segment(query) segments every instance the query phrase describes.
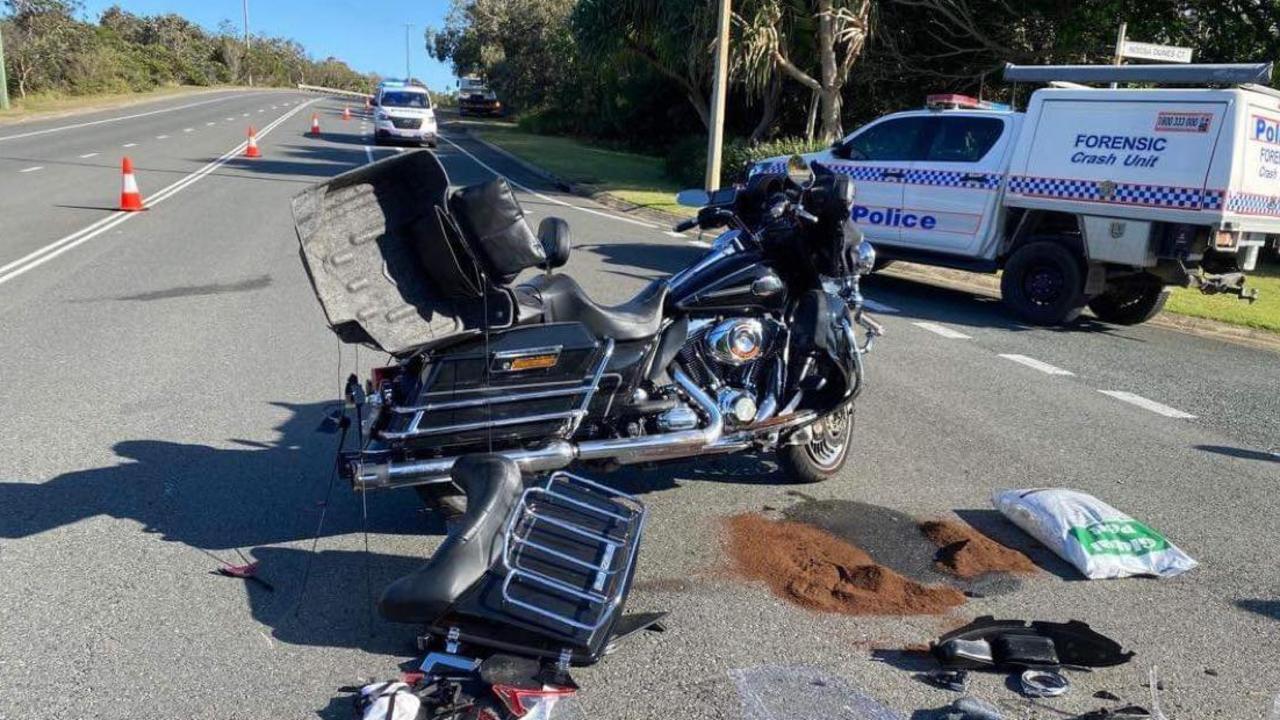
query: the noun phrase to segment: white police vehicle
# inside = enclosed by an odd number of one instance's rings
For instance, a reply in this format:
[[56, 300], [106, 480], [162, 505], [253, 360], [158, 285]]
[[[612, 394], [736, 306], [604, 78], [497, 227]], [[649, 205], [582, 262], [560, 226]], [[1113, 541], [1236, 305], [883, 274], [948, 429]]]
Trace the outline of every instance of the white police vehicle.
[[[1280, 236], [1280, 91], [1253, 84], [1271, 73], [1268, 65], [1241, 65], [1006, 67], [1007, 80], [1051, 83], [1033, 93], [1025, 113], [958, 95], [929, 96], [926, 109], [890, 114], [861, 127], [825, 151], [806, 155], [853, 177], [858, 197], [851, 216], [883, 257], [991, 273], [1000, 269], [1004, 300], [1029, 323], [1055, 324], [1073, 321], [1087, 305], [1103, 321], [1140, 324], [1161, 311], [1171, 285], [1197, 286], [1206, 293], [1225, 292], [1252, 300], [1241, 272], [1254, 269], [1260, 248]], [[1077, 82], [1122, 82], [1197, 84], [1190, 88], [1103, 88]], [[751, 170], [784, 172], [788, 158], [771, 158]]]
[[416, 80], [402, 81], [382, 81], [374, 94], [373, 108], [375, 143], [380, 145], [388, 141], [413, 142], [435, 148], [438, 144], [438, 132], [434, 108], [428, 89]]

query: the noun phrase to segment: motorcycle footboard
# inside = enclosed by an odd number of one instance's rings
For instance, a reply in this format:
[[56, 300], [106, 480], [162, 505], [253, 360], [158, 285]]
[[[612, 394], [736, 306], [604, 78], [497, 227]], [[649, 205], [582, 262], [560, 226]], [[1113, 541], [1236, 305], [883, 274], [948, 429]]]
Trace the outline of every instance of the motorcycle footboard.
[[543, 484], [526, 489], [506, 526], [503, 559], [506, 574], [500, 590], [504, 611], [533, 626], [544, 628], [553, 635], [572, 638], [580, 647], [596, 647], [610, 634], [630, 587], [646, 517], [646, 507], [638, 499], [582, 477], [558, 471]]

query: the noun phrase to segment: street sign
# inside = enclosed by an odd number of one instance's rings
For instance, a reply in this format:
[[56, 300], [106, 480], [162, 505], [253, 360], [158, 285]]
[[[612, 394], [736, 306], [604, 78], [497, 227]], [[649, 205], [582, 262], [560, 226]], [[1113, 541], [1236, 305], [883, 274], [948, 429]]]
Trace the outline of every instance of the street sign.
[[1130, 41], [1123, 41], [1120, 54], [1124, 57], [1174, 63], [1191, 63], [1193, 50], [1189, 47], [1182, 47]]

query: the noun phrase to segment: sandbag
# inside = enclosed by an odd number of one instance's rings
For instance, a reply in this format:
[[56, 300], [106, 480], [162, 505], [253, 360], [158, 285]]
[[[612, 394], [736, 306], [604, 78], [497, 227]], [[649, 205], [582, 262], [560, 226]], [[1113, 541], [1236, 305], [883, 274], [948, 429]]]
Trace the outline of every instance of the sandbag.
[[1198, 564], [1155, 530], [1089, 494], [1064, 488], [998, 490], [992, 494], [992, 502], [998, 511], [1074, 566], [1089, 579], [1119, 578], [1137, 575], [1174, 576], [1193, 568]]
[[361, 712], [361, 720], [416, 720], [421, 706], [421, 701], [405, 682], [382, 682], [364, 686], [356, 700], [358, 710]]

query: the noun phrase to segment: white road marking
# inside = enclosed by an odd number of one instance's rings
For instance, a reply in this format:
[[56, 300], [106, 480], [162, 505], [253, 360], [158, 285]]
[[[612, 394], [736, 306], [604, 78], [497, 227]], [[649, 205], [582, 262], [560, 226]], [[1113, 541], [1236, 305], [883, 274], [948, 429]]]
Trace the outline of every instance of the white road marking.
[[678, 238], [684, 238], [688, 237], [683, 233], [670, 230], [668, 231], [664, 231], [664, 235], [665, 234], [671, 237]]
[[23, 169], [18, 172], [22, 173], [27, 173], [42, 170], [44, 166], [34, 166]]
[[370, 163], [374, 161], [373, 153], [371, 147], [366, 145], [364, 148], [366, 153], [367, 158]]
[[195, 107], [233, 98], [241, 95], [232, 95], [209, 100], [168, 108], [118, 117], [96, 120], [6, 136], [0, 136], [0, 141], [36, 136], [60, 131], [85, 127], [148, 116]]
[[250, 113], [246, 112], [242, 114], [242, 117], [249, 117], [250, 115]]
[[204, 124], [207, 126], [212, 126], [216, 124], [216, 122], [214, 121], [209, 121]]
[[224, 119], [226, 122], [234, 121], [234, 118], [232, 117], [228, 117]]
[[194, 128], [187, 127], [189, 128], [184, 128], [183, 131], [185, 133], [193, 132]]
[[122, 145], [122, 147], [127, 148], [135, 147], [138, 144], [133, 142]]
[[94, 152], [84, 154], [77, 156], [81, 159], [85, 159], [95, 157], [100, 153]]
[[1120, 400], [1137, 406], [1166, 417], [1181, 419], [1194, 419], [1196, 416], [1146, 398], [1136, 394], [1125, 391], [1118, 391], [1100, 390], [1101, 393]]
[[166, 139], [170, 136], [167, 135], [157, 135], [155, 139], [160, 140]]
[[965, 334], [939, 324], [930, 322], [915, 322], [914, 325], [921, 328], [946, 338], [953, 339], [971, 339], [971, 337]]
[[[548, 202], [575, 209], [584, 212], [621, 221], [648, 228], [658, 228], [654, 224], [601, 211], [569, 203], [537, 192], [519, 183], [507, 176], [508, 183], [532, 195]], [[481, 160], [473, 154], [442, 135], [438, 137], [495, 175], [501, 177], [506, 177], [491, 166]]]
[[[33, 269], [117, 226], [140, 213], [116, 211], [81, 229], [0, 267], [0, 285]], [[148, 206], [153, 208], [223, 165], [243, 152], [246, 140], [199, 169], [178, 180], [154, 194], [147, 201]], [[259, 138], [265, 136], [308, 104], [318, 102], [319, 98], [296, 105], [294, 109], [270, 122], [258, 134]]]
[[1000, 354], [1000, 357], [1016, 362], [1050, 375], [1067, 376], [1074, 376], [1073, 372], [1066, 370], [1044, 362], [1024, 355], [1016, 354]]
[[880, 313], [891, 314], [899, 313], [901, 311], [898, 308], [869, 299], [864, 298], [863, 303], [864, 307], [869, 310]]
[[264, 109], [258, 109], [257, 113], [261, 113], [265, 111]]
[[712, 243], [702, 240], [693, 239], [689, 240], [689, 244], [699, 247], [704, 248], [708, 248], [712, 247]]

